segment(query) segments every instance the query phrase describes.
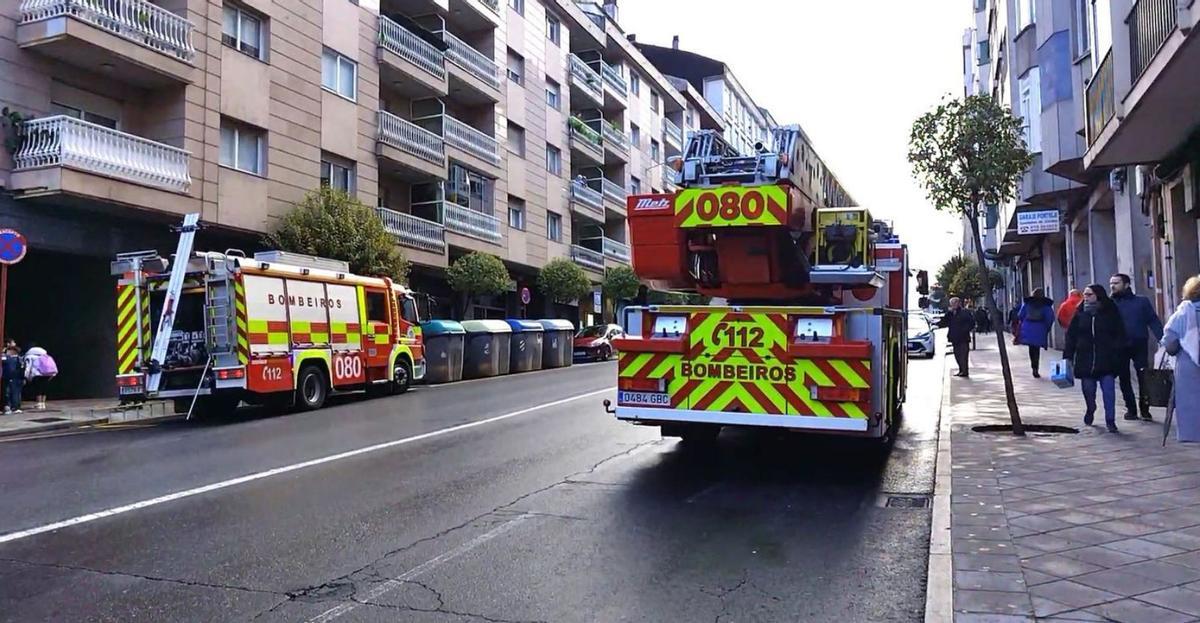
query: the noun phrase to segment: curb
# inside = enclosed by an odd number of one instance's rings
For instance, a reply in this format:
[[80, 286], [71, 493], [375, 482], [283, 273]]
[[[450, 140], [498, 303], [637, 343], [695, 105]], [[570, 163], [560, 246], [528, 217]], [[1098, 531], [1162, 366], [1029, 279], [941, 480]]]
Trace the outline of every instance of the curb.
[[10, 430], [0, 430], [0, 438], [5, 438], [39, 434], [81, 428], [92, 427], [110, 424], [130, 424], [137, 423], [152, 424], [180, 417], [179, 414], [154, 414], [139, 418], [127, 418], [121, 416], [130, 411], [135, 411], [135, 409], [124, 410], [118, 407], [90, 409], [91, 419], [70, 420], [43, 424], [36, 427]]
[[951, 383], [949, 372], [950, 368], [943, 355], [943, 382], [939, 416], [934, 490], [927, 574], [927, 590], [924, 623], [953, 623], [953, 568], [951, 530], [951, 491], [952, 481], [950, 407]]

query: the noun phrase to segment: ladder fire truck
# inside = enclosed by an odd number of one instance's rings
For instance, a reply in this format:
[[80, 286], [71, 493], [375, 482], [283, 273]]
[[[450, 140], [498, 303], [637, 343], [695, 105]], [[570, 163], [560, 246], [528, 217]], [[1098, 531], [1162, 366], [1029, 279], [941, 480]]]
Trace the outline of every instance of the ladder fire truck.
[[425, 362], [416, 303], [412, 291], [388, 279], [352, 275], [345, 262], [275, 251], [248, 256], [234, 249], [223, 253], [191, 251], [199, 217], [194, 213], [185, 218], [173, 261], [150, 251], [120, 254], [112, 264], [112, 274], [117, 277], [117, 389], [123, 404], [155, 399], [173, 399], [178, 412], [216, 414], [232, 411], [241, 402], [311, 410], [319, 409], [331, 393], [375, 389], [399, 393], [424, 376]]
[[703, 294], [722, 304], [701, 306], [655, 305], [626, 308], [621, 318], [628, 336], [614, 344], [619, 353], [617, 403], [605, 405], [619, 420], [660, 427], [664, 436], [682, 436], [685, 442], [712, 442], [723, 426], [761, 427], [885, 439], [893, 438], [905, 395], [907, 360], [905, 356], [908, 284], [907, 250], [885, 222], [874, 220], [867, 209], [854, 205], [816, 155], [798, 125], [775, 129], [770, 146], [756, 145], [756, 154], [740, 155], [711, 130], [692, 134], [682, 159], [672, 162], [680, 189], [674, 194], [630, 196], [628, 202], [633, 269], [653, 289]]

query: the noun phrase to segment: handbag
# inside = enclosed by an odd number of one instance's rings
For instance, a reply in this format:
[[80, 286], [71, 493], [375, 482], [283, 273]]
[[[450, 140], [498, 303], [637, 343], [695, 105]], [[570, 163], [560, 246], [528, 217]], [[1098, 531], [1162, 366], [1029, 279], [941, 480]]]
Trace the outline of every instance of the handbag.
[[1051, 372], [1050, 379], [1058, 388], [1069, 388], [1074, 386], [1075, 382], [1073, 374], [1071, 361], [1063, 359], [1051, 362]]
[[1168, 407], [1174, 383], [1174, 370], [1164, 367], [1166, 359], [1166, 353], [1164, 348], [1157, 364], [1154, 368], [1145, 370], [1144, 377], [1146, 400], [1151, 407]]

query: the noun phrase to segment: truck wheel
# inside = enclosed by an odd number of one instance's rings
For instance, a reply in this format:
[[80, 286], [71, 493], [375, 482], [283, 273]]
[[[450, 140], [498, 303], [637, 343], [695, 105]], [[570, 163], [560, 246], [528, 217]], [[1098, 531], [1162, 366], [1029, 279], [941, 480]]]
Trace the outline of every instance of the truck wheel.
[[688, 426], [681, 431], [682, 442], [685, 448], [697, 450], [710, 450], [715, 448], [721, 427], [717, 425], [708, 425], [701, 424]]
[[411, 365], [406, 360], [398, 359], [393, 372], [393, 381], [391, 385], [393, 395], [398, 395], [407, 392], [411, 385], [412, 375]]
[[328, 395], [328, 382], [320, 368], [310, 365], [301, 369], [297, 381], [295, 407], [301, 411], [313, 411], [322, 407]]

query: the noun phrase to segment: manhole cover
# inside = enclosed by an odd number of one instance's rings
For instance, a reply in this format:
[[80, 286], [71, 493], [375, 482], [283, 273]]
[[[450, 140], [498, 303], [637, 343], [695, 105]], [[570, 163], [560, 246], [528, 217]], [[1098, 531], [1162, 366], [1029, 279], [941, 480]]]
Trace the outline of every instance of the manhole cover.
[[[1079, 432], [1076, 428], [1054, 425], [1025, 424], [1024, 427], [1025, 433], [1037, 436], [1047, 436], [1057, 434], [1075, 434]], [[990, 433], [1012, 433], [1012, 424], [1006, 424], [1004, 425], [981, 425], [972, 427], [973, 432]]]
[[878, 506], [885, 508], [908, 509], [919, 509], [928, 508], [930, 504], [930, 499], [928, 495], [918, 494], [882, 494], [878, 500]]
[[27, 421], [42, 423], [47, 423], [61, 421], [65, 421], [69, 418], [55, 417], [43, 417], [41, 418], [33, 418]]

